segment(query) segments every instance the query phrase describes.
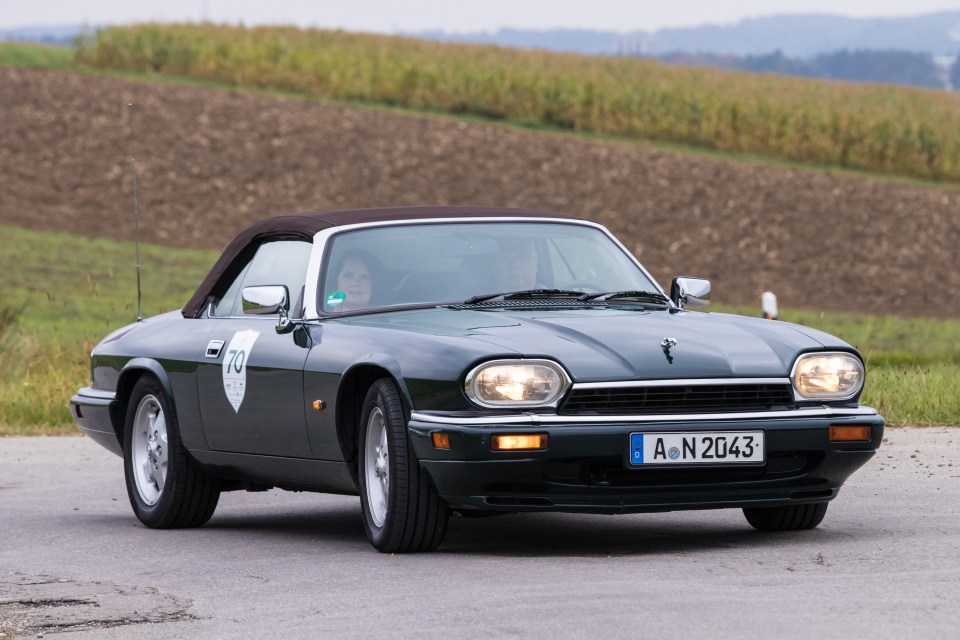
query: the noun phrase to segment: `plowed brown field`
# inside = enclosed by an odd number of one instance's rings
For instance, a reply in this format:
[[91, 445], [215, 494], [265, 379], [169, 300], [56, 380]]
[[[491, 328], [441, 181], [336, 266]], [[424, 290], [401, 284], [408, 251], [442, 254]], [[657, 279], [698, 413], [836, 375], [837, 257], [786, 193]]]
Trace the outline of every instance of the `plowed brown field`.
[[2, 68], [0, 72], [0, 223], [124, 239], [134, 237], [129, 156], [138, 159], [143, 240], [169, 245], [220, 248], [252, 220], [295, 211], [402, 204], [499, 205], [571, 212], [607, 225], [666, 286], [674, 274], [704, 275], [714, 282], [714, 301], [753, 305], [765, 288], [776, 292], [783, 307], [960, 317], [960, 191], [735, 161], [424, 116], [243, 93], [75, 74]]

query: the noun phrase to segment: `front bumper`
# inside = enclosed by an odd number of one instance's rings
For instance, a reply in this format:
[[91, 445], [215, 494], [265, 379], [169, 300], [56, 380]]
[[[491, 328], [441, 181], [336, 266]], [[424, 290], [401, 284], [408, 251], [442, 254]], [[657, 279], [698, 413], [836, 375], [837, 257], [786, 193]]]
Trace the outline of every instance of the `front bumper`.
[[[415, 452], [443, 499], [453, 508], [463, 510], [592, 512], [597, 513], [621, 513], [738, 507], [761, 507], [829, 501], [834, 498], [843, 482], [876, 453], [883, 436], [884, 420], [871, 408], [835, 409], [826, 408], [769, 414], [715, 416], [565, 419], [557, 416], [518, 415], [514, 421], [507, 418], [462, 418], [414, 412], [408, 427]], [[766, 460], [763, 465], [720, 465], [628, 467], [625, 459], [630, 432], [712, 432], [761, 430], [765, 433]], [[491, 451], [490, 436], [501, 433], [547, 433], [550, 447], [544, 451], [500, 452]], [[828, 430], [831, 425], [871, 426], [871, 441], [830, 443]], [[450, 450], [435, 449], [430, 435], [437, 430], [448, 434]]]
[[78, 390], [78, 393], [71, 398], [71, 414], [77, 424], [84, 432], [88, 436], [102, 446], [118, 455], [123, 456], [121, 441], [113, 425], [111, 414], [116, 397], [115, 392], [85, 387]]

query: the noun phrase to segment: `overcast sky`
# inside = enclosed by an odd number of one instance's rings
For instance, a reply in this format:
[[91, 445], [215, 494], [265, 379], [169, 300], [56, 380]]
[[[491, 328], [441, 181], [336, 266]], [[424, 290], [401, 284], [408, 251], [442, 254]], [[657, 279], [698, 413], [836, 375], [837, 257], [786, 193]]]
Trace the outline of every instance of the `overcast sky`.
[[631, 0], [270, 0], [70, 0], [0, 0], [0, 27], [78, 24], [107, 24], [146, 21], [197, 21], [204, 19], [220, 22], [252, 24], [292, 24], [390, 33], [441, 29], [447, 31], [487, 31], [505, 27], [532, 29], [577, 28], [619, 31], [654, 30], [665, 27], [734, 23], [744, 18], [784, 13], [822, 13], [863, 17], [917, 15], [939, 11], [960, 11], [960, 0]]

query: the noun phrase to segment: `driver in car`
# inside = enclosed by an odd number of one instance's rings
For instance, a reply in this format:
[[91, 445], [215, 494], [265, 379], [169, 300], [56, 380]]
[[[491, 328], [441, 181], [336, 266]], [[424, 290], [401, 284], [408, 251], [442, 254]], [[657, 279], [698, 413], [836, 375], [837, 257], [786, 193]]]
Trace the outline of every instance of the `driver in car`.
[[533, 240], [525, 238], [504, 238], [499, 241], [499, 252], [496, 256], [495, 275], [497, 281], [496, 290], [504, 292], [519, 291], [539, 288], [537, 281], [538, 256]]

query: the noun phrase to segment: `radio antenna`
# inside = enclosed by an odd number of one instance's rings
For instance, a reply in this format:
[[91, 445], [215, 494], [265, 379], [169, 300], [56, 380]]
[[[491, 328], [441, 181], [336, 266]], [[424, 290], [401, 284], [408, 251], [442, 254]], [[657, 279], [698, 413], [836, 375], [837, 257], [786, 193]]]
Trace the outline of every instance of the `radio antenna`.
[[[141, 302], [141, 271], [140, 248], [139, 215], [139, 204], [136, 162], [135, 157], [131, 153], [131, 165], [133, 196], [133, 212], [135, 223], [136, 268], [137, 294], [137, 322], [142, 321]], [[133, 134], [133, 104], [128, 102], [128, 107], [130, 111], [130, 121], [131, 138]]]

